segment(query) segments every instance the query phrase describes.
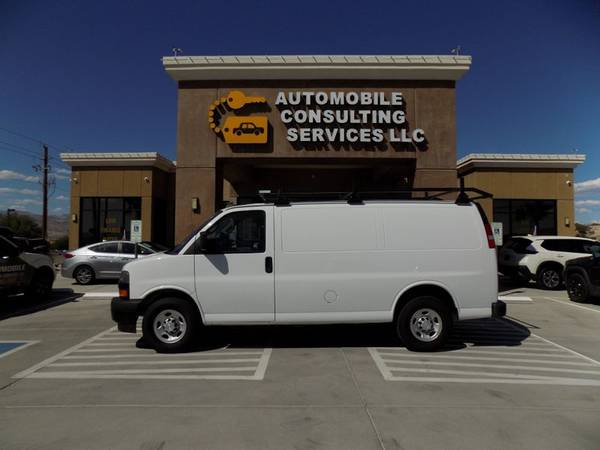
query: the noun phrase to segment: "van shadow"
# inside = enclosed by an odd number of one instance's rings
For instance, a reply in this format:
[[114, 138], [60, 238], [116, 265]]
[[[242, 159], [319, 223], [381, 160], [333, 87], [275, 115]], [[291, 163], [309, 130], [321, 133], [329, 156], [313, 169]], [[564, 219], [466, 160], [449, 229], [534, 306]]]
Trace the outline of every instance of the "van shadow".
[[[322, 325], [256, 326], [234, 326], [205, 327], [189, 351], [194, 352], [228, 348], [328, 348], [351, 347], [403, 347], [391, 324], [353, 324], [351, 325]], [[509, 319], [479, 319], [456, 323], [449, 337], [448, 344], [438, 352], [447, 352], [475, 346], [519, 346], [532, 334], [526, 327]]]
[[46, 298], [42, 299], [38, 298], [31, 298], [24, 295], [15, 295], [7, 297], [0, 302], [0, 320], [31, 314], [63, 305], [67, 303], [76, 302], [84, 294], [76, 293], [71, 289], [53, 289], [52, 294]]

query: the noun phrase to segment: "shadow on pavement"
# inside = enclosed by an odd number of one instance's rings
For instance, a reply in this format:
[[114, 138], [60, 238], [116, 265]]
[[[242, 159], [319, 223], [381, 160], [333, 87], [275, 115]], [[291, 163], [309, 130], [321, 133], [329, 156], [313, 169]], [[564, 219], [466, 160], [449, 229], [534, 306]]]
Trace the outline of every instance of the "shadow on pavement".
[[[311, 325], [303, 326], [295, 325], [285, 326], [207, 327], [202, 330], [190, 352], [213, 350], [225, 347], [234, 348], [329, 348], [352, 347], [402, 347], [402, 343], [396, 336], [392, 324], [354, 324], [352, 325]], [[481, 319], [465, 321], [456, 324], [451, 333], [448, 345], [439, 351], [446, 352], [474, 346], [518, 346], [532, 334], [525, 326], [509, 319]], [[147, 348], [146, 343], [141, 338], [136, 345], [140, 348]]]
[[77, 301], [84, 294], [76, 293], [71, 289], [53, 289], [52, 294], [47, 298], [43, 299], [26, 297], [25, 295], [16, 295], [5, 298], [0, 302], [0, 320], [30, 314], [62, 305], [68, 303]]

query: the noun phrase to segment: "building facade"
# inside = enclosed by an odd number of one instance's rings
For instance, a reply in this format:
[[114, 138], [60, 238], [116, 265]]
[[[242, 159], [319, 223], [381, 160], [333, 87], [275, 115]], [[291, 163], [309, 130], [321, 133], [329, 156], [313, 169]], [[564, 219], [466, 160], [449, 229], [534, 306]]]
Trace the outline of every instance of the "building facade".
[[366, 190], [392, 190], [403, 187], [440, 186], [456, 186], [456, 131], [455, 98], [456, 83], [470, 67], [471, 58], [467, 56], [333, 56], [195, 57], [180, 56], [163, 58], [164, 69], [177, 82], [178, 102], [177, 158], [175, 235], [179, 240], [226, 203], [252, 199], [260, 190], [306, 192]]
[[510, 236], [531, 234], [544, 235], [575, 235], [574, 186], [574, 169], [585, 161], [585, 155], [505, 154], [469, 154], [457, 162], [458, 176], [464, 178], [466, 186], [475, 187], [493, 194], [493, 198], [483, 199], [480, 202], [491, 222], [502, 223], [503, 236]]
[[164, 69], [177, 82], [177, 164], [156, 153], [62, 153], [61, 158], [72, 167], [70, 248], [101, 240], [128, 236], [130, 220], [142, 219], [144, 239], [169, 244], [179, 241], [224, 206], [258, 200], [260, 192], [296, 192], [308, 199], [317, 192], [396, 191], [409, 188], [458, 187], [457, 173], [465, 178], [466, 185], [490, 192], [495, 198], [483, 200], [483, 207], [491, 220], [503, 223], [504, 234], [522, 234], [526, 232], [574, 234], [573, 170], [585, 158], [560, 155], [470, 155], [456, 162], [456, 82], [470, 69], [470, 56], [246, 56], [206, 57], [180, 56], [163, 58]]
[[71, 186], [69, 240], [69, 248], [73, 249], [104, 240], [130, 239], [130, 220], [142, 220], [142, 239], [168, 245], [173, 244], [174, 226], [175, 168], [171, 161], [156, 153], [145, 153], [63, 153], [60, 158], [71, 167]]

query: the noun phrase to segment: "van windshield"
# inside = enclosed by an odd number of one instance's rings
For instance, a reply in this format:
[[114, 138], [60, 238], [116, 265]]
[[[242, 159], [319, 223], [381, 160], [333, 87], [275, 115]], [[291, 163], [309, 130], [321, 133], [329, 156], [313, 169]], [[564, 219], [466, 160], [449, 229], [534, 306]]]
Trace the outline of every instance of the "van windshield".
[[187, 236], [178, 244], [169, 250], [164, 253], [168, 254], [179, 254], [180, 252], [197, 233], [208, 223], [215, 217], [220, 214], [223, 210], [217, 210], [215, 214], [199, 225]]

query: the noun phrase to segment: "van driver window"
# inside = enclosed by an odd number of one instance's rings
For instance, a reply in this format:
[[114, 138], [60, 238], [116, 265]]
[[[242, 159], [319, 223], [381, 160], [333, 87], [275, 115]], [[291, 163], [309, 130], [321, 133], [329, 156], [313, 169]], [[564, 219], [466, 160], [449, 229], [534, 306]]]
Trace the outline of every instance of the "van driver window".
[[261, 253], [265, 251], [265, 215], [264, 211], [246, 211], [244, 212], [234, 212], [227, 215], [222, 218], [207, 231], [206, 236], [208, 240], [212, 241], [214, 246], [212, 250], [213, 253]]

